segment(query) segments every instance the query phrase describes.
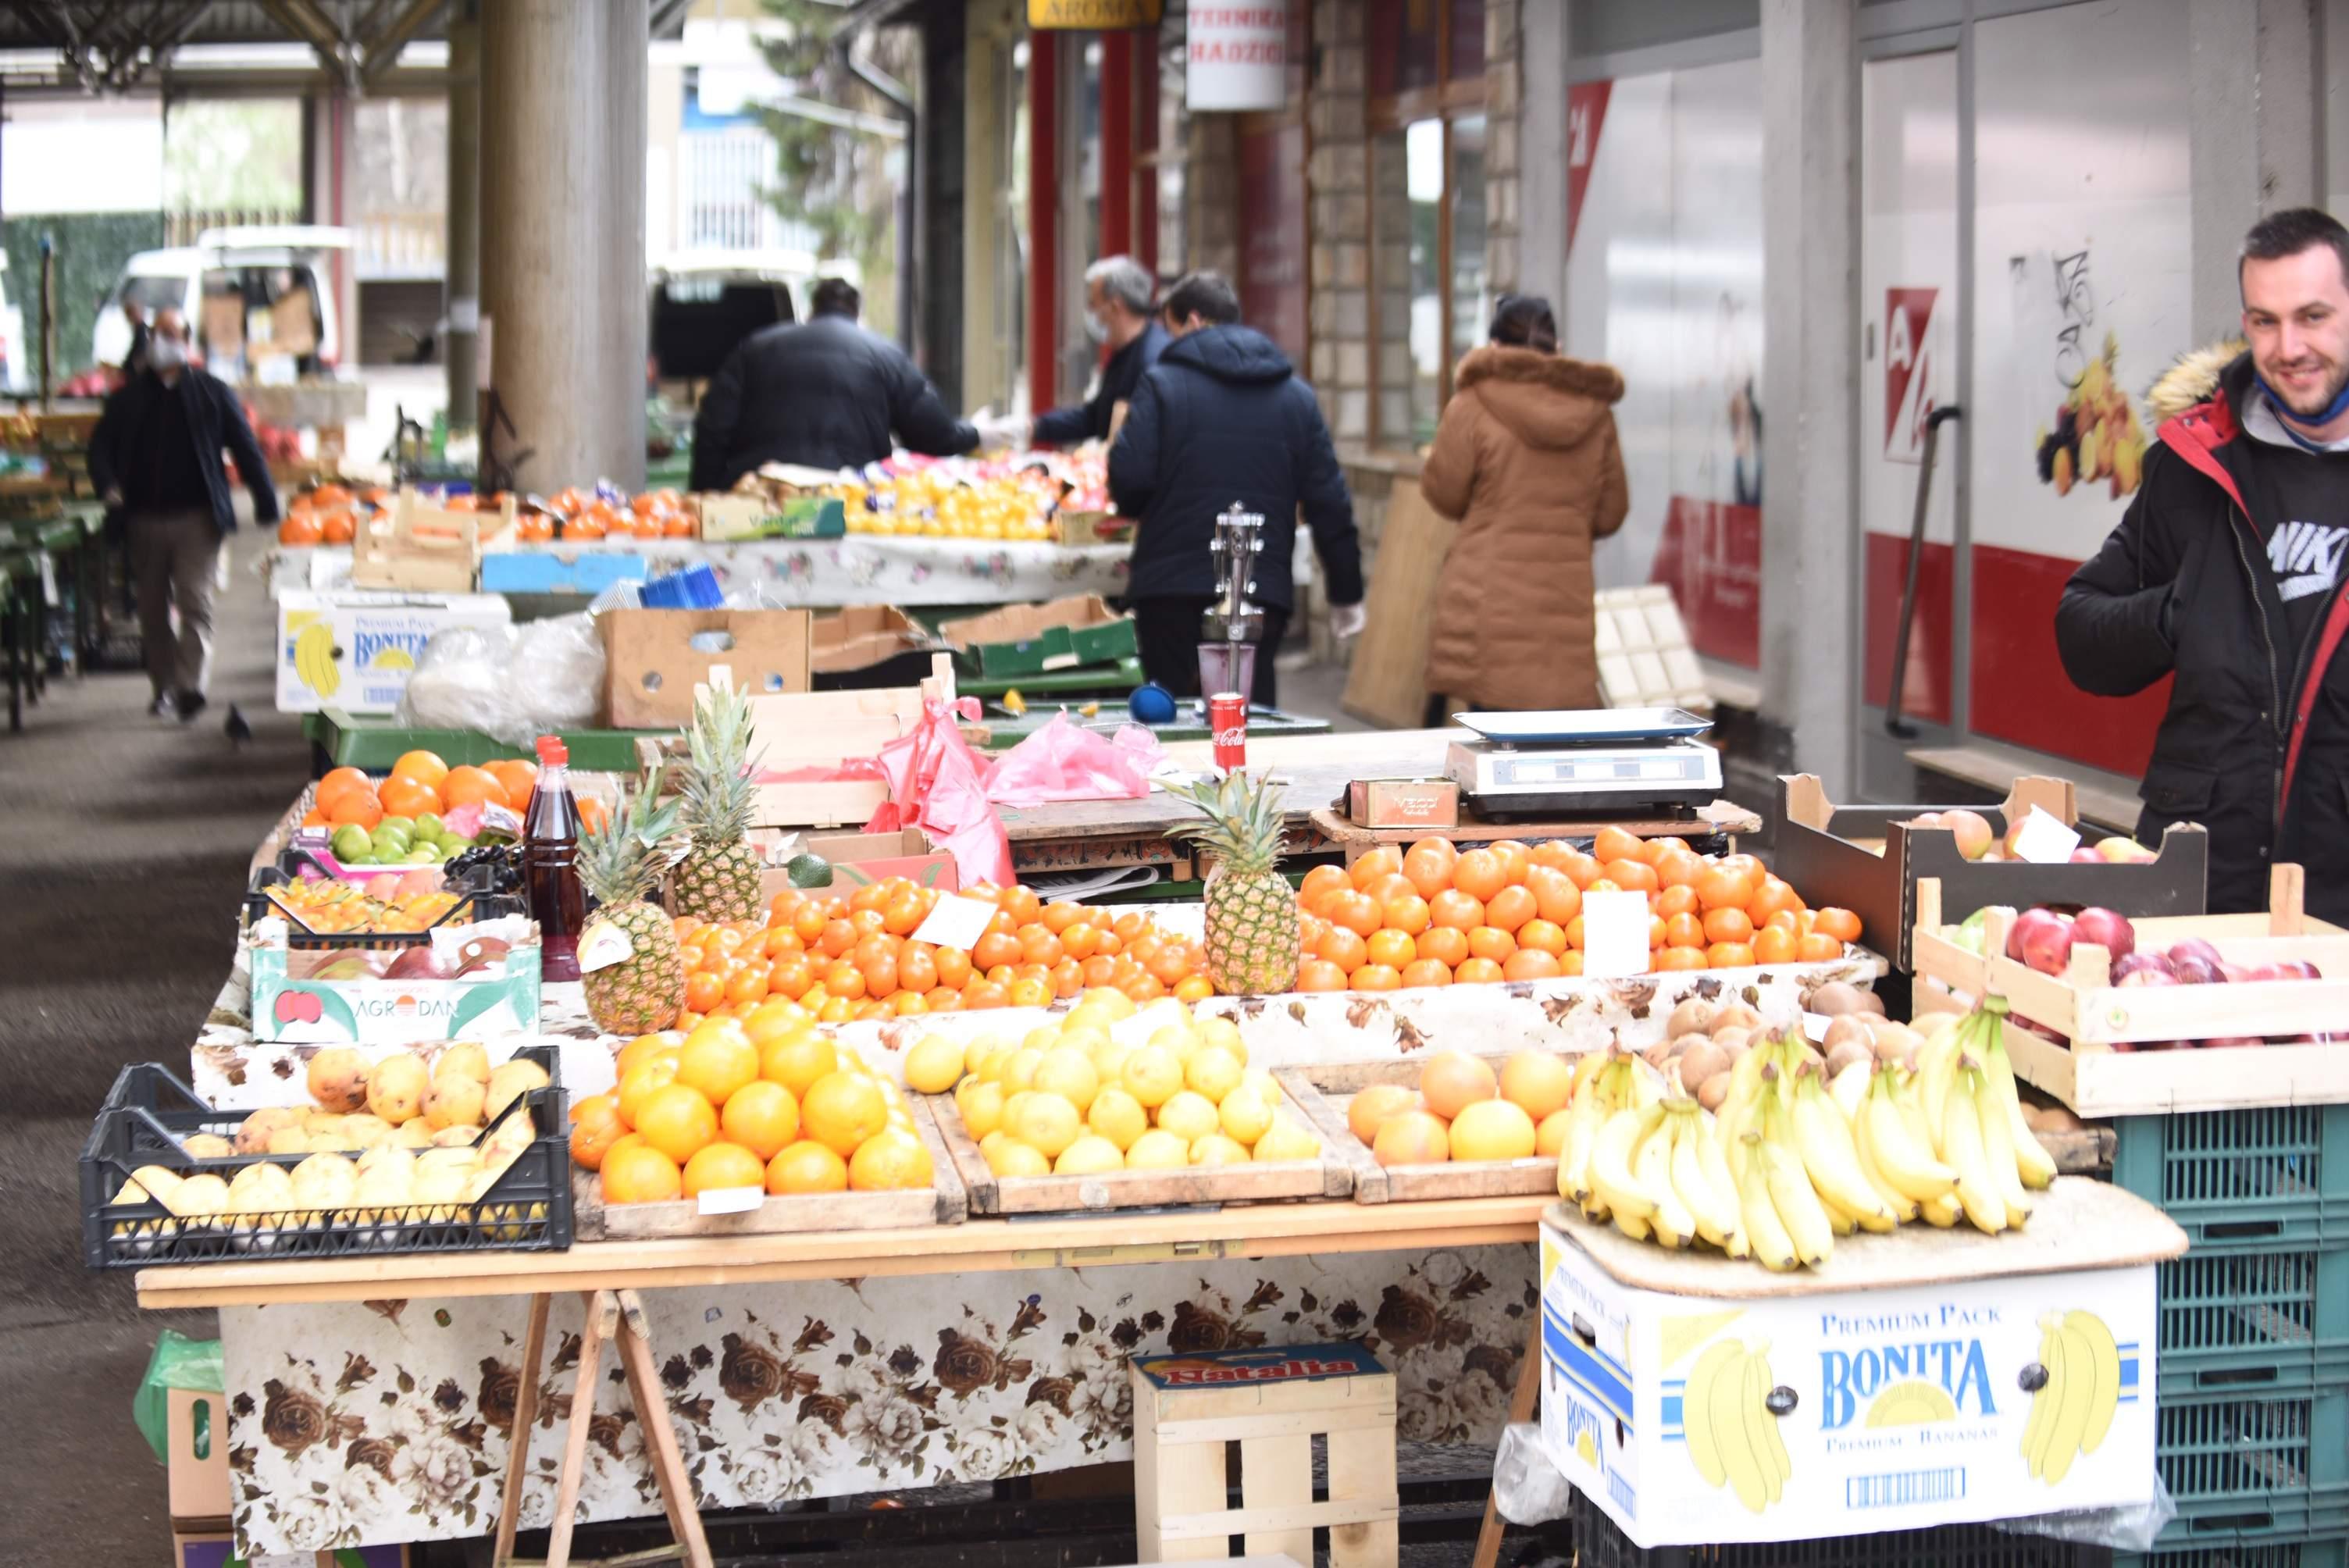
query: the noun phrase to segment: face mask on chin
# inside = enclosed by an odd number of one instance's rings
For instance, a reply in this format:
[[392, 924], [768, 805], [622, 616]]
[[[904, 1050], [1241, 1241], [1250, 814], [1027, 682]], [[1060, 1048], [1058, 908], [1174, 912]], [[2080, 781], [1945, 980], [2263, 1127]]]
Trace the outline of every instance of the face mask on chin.
[[1085, 315], [1084, 329], [1088, 339], [1094, 344], [1105, 343], [1109, 336], [1108, 323], [1099, 312], [1088, 311]]

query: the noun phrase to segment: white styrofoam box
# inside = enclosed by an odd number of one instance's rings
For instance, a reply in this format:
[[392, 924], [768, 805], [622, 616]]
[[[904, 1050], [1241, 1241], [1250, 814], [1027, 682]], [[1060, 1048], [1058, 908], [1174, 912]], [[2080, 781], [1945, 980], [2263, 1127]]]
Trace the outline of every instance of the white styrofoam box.
[[387, 715], [395, 711], [427, 640], [451, 626], [504, 627], [512, 622], [511, 603], [502, 595], [356, 591], [326, 593], [290, 590], [278, 594], [276, 706], [280, 712], [306, 713], [330, 708], [356, 715]]
[[[1570, 1481], [1600, 1506], [1642, 1547], [1811, 1539], [2148, 1501], [2155, 1485], [2155, 1265], [2000, 1277], [1933, 1285], [1749, 1299], [1668, 1295], [1623, 1285], [1547, 1218], [1540, 1226], [1544, 1361], [1539, 1415], [1545, 1449]], [[2107, 1429], [2093, 1451], [2079, 1452], [2057, 1483], [2032, 1475], [2023, 1449], [2035, 1399], [2023, 1386], [2042, 1355], [2043, 1316], [2078, 1311], [2101, 1318], [2117, 1347], [2116, 1387]], [[1776, 1499], [1751, 1488], [1769, 1434], [1773, 1428], [1787, 1462]], [[1704, 1410], [1696, 1439], [1723, 1456], [1724, 1477], [1716, 1487], [1701, 1471], [1684, 1405]], [[1761, 1506], [1743, 1501], [1740, 1475]], [[1744, 1383], [1723, 1376], [1749, 1364]]]

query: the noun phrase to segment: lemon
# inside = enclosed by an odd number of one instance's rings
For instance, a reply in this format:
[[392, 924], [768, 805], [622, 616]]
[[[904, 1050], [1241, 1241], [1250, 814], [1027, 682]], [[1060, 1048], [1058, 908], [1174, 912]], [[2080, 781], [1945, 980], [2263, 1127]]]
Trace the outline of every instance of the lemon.
[[1195, 1167], [1219, 1166], [1244, 1163], [1249, 1160], [1248, 1150], [1232, 1139], [1220, 1133], [1210, 1133], [1195, 1141], [1188, 1151], [1188, 1163]]
[[1245, 1066], [1249, 1057], [1237, 1026], [1227, 1017], [1211, 1016], [1197, 1019], [1195, 1026], [1195, 1030], [1204, 1044], [1227, 1050]]
[[1055, 1024], [1048, 1024], [1030, 1030], [1021, 1042], [1022, 1048], [1037, 1050], [1040, 1053], [1048, 1052], [1063, 1042], [1061, 1027]]
[[[1227, 1094], [1219, 1104], [1218, 1114], [1222, 1130], [1237, 1142], [1253, 1147], [1274, 1123], [1273, 1109], [1253, 1091], [1239, 1087]], [[1209, 1052], [1202, 1056], [1220, 1053]]]
[[1302, 1161], [1318, 1159], [1322, 1149], [1319, 1139], [1285, 1116], [1275, 1115], [1271, 1125], [1253, 1145], [1253, 1158], [1258, 1161]]
[[1080, 1007], [1091, 1009], [1104, 1016], [1112, 1023], [1122, 1021], [1133, 1016], [1139, 1008], [1132, 998], [1115, 988], [1102, 987], [1087, 991], [1080, 997]]
[[1183, 1088], [1184, 1070], [1181, 1057], [1154, 1044], [1133, 1053], [1123, 1062], [1120, 1083], [1144, 1108], [1154, 1109], [1164, 1105]]
[[1006, 1097], [999, 1083], [981, 1083], [973, 1088], [962, 1102], [961, 1110], [966, 1129], [972, 1137], [982, 1140], [1004, 1125]]
[[1101, 1081], [1105, 1085], [1115, 1084], [1121, 1081], [1124, 1064], [1133, 1055], [1134, 1047], [1103, 1036], [1088, 1049], [1088, 1055]]
[[1027, 1176], [1043, 1176], [1050, 1173], [1050, 1163], [1041, 1152], [1022, 1141], [1006, 1137], [987, 1158], [990, 1171], [999, 1178]]
[[1034, 1090], [1015, 1107], [1006, 1107], [1006, 1129], [1017, 1141], [1028, 1144], [1048, 1159], [1055, 1158], [1078, 1139], [1082, 1124], [1074, 1104], [1058, 1094]]
[[1124, 1158], [1122, 1150], [1111, 1140], [1097, 1134], [1085, 1134], [1077, 1138], [1055, 1161], [1053, 1170], [1056, 1175], [1086, 1175], [1124, 1169]]
[[1016, 1091], [1033, 1088], [1036, 1068], [1042, 1059], [1043, 1053], [1030, 1047], [1021, 1047], [1012, 1051], [1006, 1059], [1000, 1079], [1009, 1090]]
[[1183, 1169], [1189, 1164], [1189, 1148], [1183, 1140], [1164, 1130], [1153, 1130], [1143, 1133], [1125, 1153], [1125, 1167], [1130, 1170], [1156, 1169]]
[[1057, 1044], [1061, 1047], [1085, 1052], [1090, 1057], [1109, 1037], [1105, 1027], [1091, 1022], [1079, 1022], [1072, 1019], [1062, 1025], [1058, 1033]]
[[1112, 1087], [1102, 1089], [1088, 1109], [1087, 1121], [1092, 1131], [1108, 1140], [1123, 1152], [1130, 1150], [1149, 1127], [1148, 1114], [1134, 1097], [1122, 1088]]
[[1150, 1047], [1166, 1051], [1179, 1061], [1186, 1064], [1199, 1047], [1198, 1037], [1185, 1026], [1168, 1025], [1156, 1028], [1148, 1038]]
[[1157, 1109], [1156, 1125], [1190, 1143], [1218, 1130], [1220, 1122], [1216, 1106], [1205, 1096], [1186, 1088], [1174, 1094]]
[[905, 1064], [905, 1082], [910, 1088], [922, 1093], [941, 1093], [951, 1087], [964, 1075], [966, 1063], [963, 1047], [941, 1035], [933, 1034], [924, 1038], [908, 1052]]
[[1064, 1047], [1057, 1047], [1041, 1057], [1033, 1077], [1036, 1091], [1058, 1094], [1071, 1102], [1081, 1114], [1090, 1107], [1100, 1088], [1100, 1077], [1087, 1055]]
[[1243, 1081], [1245, 1068], [1238, 1059], [1219, 1047], [1202, 1046], [1194, 1051], [1185, 1064], [1185, 1083], [1190, 1089], [1218, 1104], [1237, 1088]]
[[1243, 1086], [1252, 1089], [1269, 1106], [1277, 1108], [1284, 1103], [1284, 1097], [1277, 1082], [1269, 1072], [1260, 1068], [1247, 1068], [1243, 1075]]
[[1462, 1161], [1496, 1161], [1530, 1157], [1538, 1150], [1538, 1131], [1531, 1117], [1513, 1101], [1498, 1099], [1475, 1101], [1463, 1108], [1449, 1128], [1452, 1158]]

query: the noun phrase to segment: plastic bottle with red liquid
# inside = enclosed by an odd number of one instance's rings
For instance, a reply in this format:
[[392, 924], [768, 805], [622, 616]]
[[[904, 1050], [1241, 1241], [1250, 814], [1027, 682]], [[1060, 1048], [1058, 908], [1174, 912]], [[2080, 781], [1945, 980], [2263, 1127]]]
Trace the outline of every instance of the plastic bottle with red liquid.
[[540, 769], [524, 821], [521, 860], [532, 914], [541, 929], [543, 980], [568, 981], [580, 979], [576, 948], [587, 914], [587, 899], [575, 865], [582, 823], [567, 777], [568, 748], [555, 736], [541, 736], [535, 745]]

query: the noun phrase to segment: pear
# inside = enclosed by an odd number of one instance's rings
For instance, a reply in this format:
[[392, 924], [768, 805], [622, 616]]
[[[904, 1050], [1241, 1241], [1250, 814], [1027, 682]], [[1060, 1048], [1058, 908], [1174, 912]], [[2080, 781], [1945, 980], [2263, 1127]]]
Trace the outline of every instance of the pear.
[[264, 1161], [245, 1167], [229, 1182], [230, 1211], [242, 1215], [281, 1212], [293, 1206], [292, 1180], [284, 1167]]
[[211, 1133], [197, 1133], [186, 1137], [181, 1140], [188, 1154], [198, 1159], [214, 1159], [231, 1157], [239, 1151], [228, 1138]]
[[490, 1075], [484, 1113], [489, 1120], [495, 1121], [514, 1100], [528, 1091], [546, 1087], [550, 1081], [547, 1072], [533, 1060], [517, 1059], [503, 1064]]
[[420, 1115], [429, 1079], [421, 1060], [411, 1052], [398, 1052], [378, 1062], [368, 1078], [367, 1110], [396, 1127]]
[[465, 1078], [486, 1086], [492, 1075], [485, 1048], [481, 1042], [455, 1042], [443, 1049], [434, 1063], [431, 1076], [436, 1084], [451, 1078]]
[[423, 1120], [435, 1131], [452, 1127], [476, 1127], [481, 1122], [487, 1103], [488, 1088], [486, 1081], [460, 1073], [436, 1077], [426, 1093], [423, 1103]]
[[354, 1048], [340, 1047], [322, 1050], [311, 1058], [306, 1074], [306, 1085], [314, 1099], [328, 1111], [347, 1113], [361, 1109], [367, 1098], [369, 1074], [365, 1058]]
[[295, 1109], [272, 1107], [253, 1111], [241, 1126], [234, 1140], [235, 1153], [254, 1154], [269, 1151], [269, 1139], [278, 1130], [290, 1128], [298, 1130], [303, 1126], [303, 1113]]

